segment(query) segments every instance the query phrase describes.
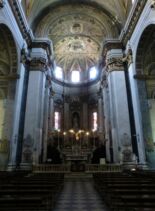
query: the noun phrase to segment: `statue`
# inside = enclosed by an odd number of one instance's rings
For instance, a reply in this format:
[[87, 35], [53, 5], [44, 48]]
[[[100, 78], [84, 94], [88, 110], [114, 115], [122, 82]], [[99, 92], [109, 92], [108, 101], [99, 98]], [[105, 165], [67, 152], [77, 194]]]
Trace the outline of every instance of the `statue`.
[[78, 130], [80, 125], [79, 124], [79, 117], [78, 113], [75, 112], [73, 115], [72, 123], [73, 127], [74, 130]]

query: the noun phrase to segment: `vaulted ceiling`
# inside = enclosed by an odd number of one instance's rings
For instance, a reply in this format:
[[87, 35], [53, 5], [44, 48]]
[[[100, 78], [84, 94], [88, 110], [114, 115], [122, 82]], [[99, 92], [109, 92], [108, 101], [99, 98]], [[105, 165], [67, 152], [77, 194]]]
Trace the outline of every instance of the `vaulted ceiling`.
[[131, 0], [62, 0], [32, 0], [26, 1], [23, 0], [23, 6], [25, 9], [28, 21], [33, 30], [35, 36], [40, 37], [47, 37], [52, 40], [54, 49], [56, 65], [62, 67], [65, 72], [76, 70], [82, 71], [87, 70], [91, 67], [97, 65], [102, 45], [104, 40], [108, 38], [118, 38], [121, 31], [127, 18], [131, 5]]

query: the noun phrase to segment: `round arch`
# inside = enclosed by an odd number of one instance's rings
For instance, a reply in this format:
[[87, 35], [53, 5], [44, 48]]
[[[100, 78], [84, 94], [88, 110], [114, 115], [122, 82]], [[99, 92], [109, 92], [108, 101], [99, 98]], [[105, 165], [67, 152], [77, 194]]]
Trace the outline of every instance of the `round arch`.
[[18, 67], [18, 61], [17, 50], [13, 35], [10, 29], [4, 24], [0, 23], [0, 76], [0, 127], [0, 169], [3, 170], [5, 169], [8, 163], [10, 147], [10, 143], [12, 135], [13, 125], [14, 108], [15, 102], [15, 101], [16, 79]]
[[151, 24], [146, 27], [142, 33], [137, 47], [136, 58], [135, 66], [136, 68], [137, 83], [139, 98], [141, 112], [142, 122], [143, 134], [145, 142], [146, 158], [151, 167], [155, 167], [155, 102], [154, 98], [155, 88], [155, 39], [155, 24]]

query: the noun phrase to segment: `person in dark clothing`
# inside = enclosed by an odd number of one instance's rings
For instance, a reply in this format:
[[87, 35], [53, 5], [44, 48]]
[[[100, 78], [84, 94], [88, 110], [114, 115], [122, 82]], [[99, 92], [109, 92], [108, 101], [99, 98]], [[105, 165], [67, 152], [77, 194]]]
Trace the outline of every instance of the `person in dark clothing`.
[[100, 162], [100, 158], [105, 158], [106, 156], [106, 150], [104, 145], [102, 144], [101, 146], [94, 150], [93, 154], [92, 163], [95, 164], [99, 164]]
[[56, 147], [57, 146], [55, 146], [50, 143], [49, 142], [47, 149], [47, 159], [48, 163], [55, 164], [60, 164], [61, 162], [60, 152], [59, 151]]

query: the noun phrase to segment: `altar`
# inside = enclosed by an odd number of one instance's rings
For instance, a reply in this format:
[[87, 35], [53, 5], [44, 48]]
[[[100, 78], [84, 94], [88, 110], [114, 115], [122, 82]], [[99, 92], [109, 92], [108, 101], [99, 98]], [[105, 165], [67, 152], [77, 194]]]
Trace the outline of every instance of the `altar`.
[[75, 146], [73, 147], [69, 150], [68, 148], [68, 150], [64, 150], [63, 153], [63, 161], [65, 164], [69, 164], [71, 167], [71, 171], [76, 172], [86, 171], [85, 170], [85, 164], [91, 163], [91, 158], [92, 154], [91, 150], [86, 149], [80, 150], [78, 149], [78, 145], [76, 148]]

